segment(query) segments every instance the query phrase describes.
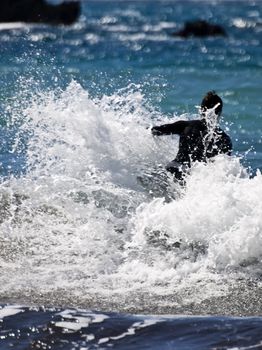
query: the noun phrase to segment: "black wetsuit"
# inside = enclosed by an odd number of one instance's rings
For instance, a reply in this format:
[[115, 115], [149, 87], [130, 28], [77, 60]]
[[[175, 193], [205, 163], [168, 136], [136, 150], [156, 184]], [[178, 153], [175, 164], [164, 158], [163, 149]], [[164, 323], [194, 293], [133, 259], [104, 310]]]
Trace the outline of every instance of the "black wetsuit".
[[171, 124], [167, 124], [160, 126], [156, 126], [152, 128], [152, 134], [158, 136], [163, 135], [176, 134], [180, 135], [179, 148], [176, 158], [167, 165], [166, 169], [175, 175], [176, 179], [182, 179], [185, 168], [189, 168], [193, 162], [197, 161], [201, 162], [205, 162], [210, 158], [222, 153], [230, 155], [232, 151], [232, 143], [229, 136], [221, 129], [217, 126], [212, 129], [207, 127], [205, 119], [200, 120], [182, 121], [178, 121]]

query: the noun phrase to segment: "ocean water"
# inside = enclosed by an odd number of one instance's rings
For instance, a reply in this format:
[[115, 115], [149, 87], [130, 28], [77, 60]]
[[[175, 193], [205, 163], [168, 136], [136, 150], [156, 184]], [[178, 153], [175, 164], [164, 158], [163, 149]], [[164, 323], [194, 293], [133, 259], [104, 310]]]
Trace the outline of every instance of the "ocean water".
[[[121, 349], [262, 349], [262, 260], [262, 138], [261, 82], [262, 78], [262, 1], [87, 1], [82, 3], [82, 14], [77, 23], [69, 27], [22, 24], [0, 24], [0, 136], [0, 315], [0, 349], [89, 349], [115, 347]], [[233, 157], [219, 156], [210, 164], [195, 164], [184, 188], [177, 186], [164, 170], [165, 164], [175, 157], [179, 140], [174, 136], [155, 138], [150, 133], [150, 126], [182, 119], [198, 118], [198, 105], [207, 90], [216, 90], [224, 102], [222, 126], [232, 138], [234, 148]], [[222, 25], [227, 33], [227, 37], [182, 39], [172, 36], [186, 21], [200, 18]]]

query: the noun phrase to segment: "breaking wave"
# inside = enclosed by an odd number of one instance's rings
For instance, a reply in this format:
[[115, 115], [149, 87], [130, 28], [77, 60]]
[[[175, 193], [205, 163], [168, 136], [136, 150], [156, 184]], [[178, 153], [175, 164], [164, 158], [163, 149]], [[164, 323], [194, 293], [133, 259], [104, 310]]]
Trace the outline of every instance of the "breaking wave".
[[[11, 176], [2, 180], [0, 187], [0, 236], [1, 296], [8, 295], [12, 298], [29, 297], [37, 302], [36, 295], [43, 296], [45, 304], [51, 301], [55, 304], [61, 302], [61, 290], [69, 297], [64, 303], [80, 304], [92, 299], [92, 306], [101, 299], [105, 305], [112, 300], [123, 308], [127, 297], [133, 295], [132, 306], [134, 310], [138, 309], [139, 300], [166, 296], [170, 299], [159, 299], [160, 306], [176, 304], [184, 305], [227, 294], [234, 281], [254, 279], [260, 281], [262, 246], [261, 230], [262, 226], [261, 210], [262, 180], [260, 171], [251, 179], [237, 157], [220, 156], [209, 164], [196, 164], [187, 180], [186, 188], [177, 187], [164, 171], [165, 164], [173, 158], [177, 148], [177, 137], [153, 138], [150, 131], [151, 125], [171, 120], [149, 107], [139, 87], [132, 85], [110, 96], [92, 98], [77, 82], [72, 82], [65, 90], [38, 94], [30, 99], [26, 105], [13, 111], [11, 127], [17, 126], [17, 130], [12, 152], [25, 154], [25, 171], [19, 176]], [[175, 300], [169, 296], [180, 296]]]

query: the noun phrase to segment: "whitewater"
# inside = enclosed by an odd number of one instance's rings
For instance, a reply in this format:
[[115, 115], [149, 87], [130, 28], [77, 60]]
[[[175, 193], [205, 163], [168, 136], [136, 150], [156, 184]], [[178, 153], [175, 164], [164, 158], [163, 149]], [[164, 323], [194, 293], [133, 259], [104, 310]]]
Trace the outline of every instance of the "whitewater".
[[154, 108], [143, 94], [141, 86], [132, 84], [111, 94], [94, 97], [75, 80], [66, 87], [30, 94], [7, 108], [8, 128], [15, 130], [12, 142], [12, 151], [22, 164], [20, 174], [2, 177], [0, 185], [0, 208], [1, 218], [0, 295], [2, 302], [23, 303], [51, 306], [81, 306], [108, 311], [155, 313], [258, 315], [261, 309], [262, 203], [262, 178], [259, 169], [252, 176], [239, 155], [219, 156], [207, 164], [195, 164], [183, 187], [177, 186], [164, 170], [165, 164], [175, 157], [179, 140], [174, 136], [154, 138], [149, 129], [154, 125], [182, 119], [196, 119], [196, 114], [173, 115], [168, 117]]

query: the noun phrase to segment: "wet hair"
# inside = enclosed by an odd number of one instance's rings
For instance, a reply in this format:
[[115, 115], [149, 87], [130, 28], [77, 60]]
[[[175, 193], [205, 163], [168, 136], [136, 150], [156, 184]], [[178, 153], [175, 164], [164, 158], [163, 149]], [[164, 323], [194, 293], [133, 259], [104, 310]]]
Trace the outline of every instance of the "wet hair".
[[201, 111], [204, 112], [207, 110], [212, 108], [218, 105], [215, 109], [215, 114], [220, 115], [222, 111], [223, 105], [222, 99], [214, 92], [216, 91], [210, 91], [208, 92], [207, 92], [203, 99], [201, 103]]

